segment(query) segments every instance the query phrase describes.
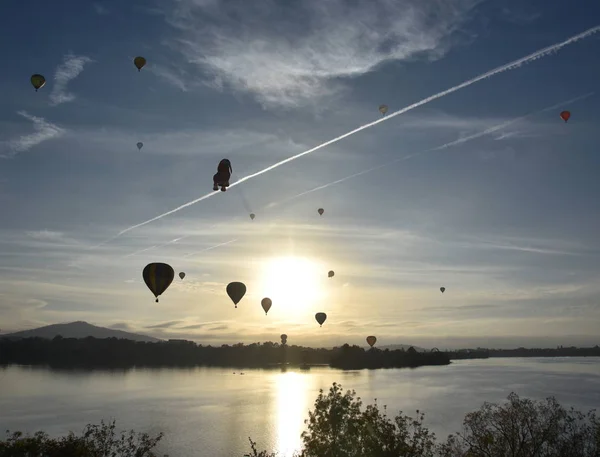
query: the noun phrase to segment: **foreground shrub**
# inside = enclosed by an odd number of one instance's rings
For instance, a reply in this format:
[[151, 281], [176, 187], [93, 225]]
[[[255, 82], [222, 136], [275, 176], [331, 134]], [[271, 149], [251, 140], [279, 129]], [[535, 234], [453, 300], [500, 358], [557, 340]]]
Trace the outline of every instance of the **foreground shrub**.
[[31, 436], [23, 436], [22, 432], [7, 433], [7, 441], [0, 441], [0, 457], [156, 457], [152, 452], [163, 436], [162, 432], [158, 436], [152, 437], [145, 433], [123, 432], [118, 437], [115, 431], [115, 420], [106, 425], [102, 420], [100, 425], [86, 425], [82, 435], [78, 436], [71, 432], [65, 437], [55, 439], [51, 438], [44, 432], [38, 432]]
[[[600, 422], [592, 410], [587, 415], [573, 409], [567, 410], [552, 397], [542, 401], [523, 399], [513, 392], [508, 397], [508, 402], [502, 405], [486, 403], [477, 411], [467, 414], [463, 422], [463, 432], [450, 435], [444, 443], [436, 445], [436, 436], [423, 425], [424, 415], [417, 410], [417, 418], [403, 415], [401, 411], [393, 420], [387, 416], [385, 405], [381, 411], [376, 403], [361, 410], [362, 402], [353, 390], [343, 393], [341, 385], [334, 383], [326, 396], [322, 389], [306, 422], [307, 430], [302, 434], [303, 446], [296, 457], [600, 457]], [[276, 457], [276, 453], [257, 452], [256, 443], [250, 440], [251, 450], [249, 457]]]

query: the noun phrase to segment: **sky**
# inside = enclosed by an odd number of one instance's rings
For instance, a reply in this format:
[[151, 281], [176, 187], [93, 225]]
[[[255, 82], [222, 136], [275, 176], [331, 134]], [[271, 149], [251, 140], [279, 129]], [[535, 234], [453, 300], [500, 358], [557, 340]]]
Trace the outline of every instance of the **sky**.
[[[286, 332], [289, 343], [309, 346], [364, 345], [367, 335], [377, 335], [378, 345], [407, 344], [438, 348], [591, 345], [600, 344], [600, 202], [599, 157], [600, 5], [597, 1], [563, 2], [500, 0], [307, 0], [302, 2], [226, 0], [65, 1], [64, 10], [42, 0], [4, 4], [0, 27], [9, 39], [0, 42], [4, 70], [0, 75], [0, 334], [75, 320], [162, 338], [187, 338], [206, 345], [276, 341]], [[187, 274], [183, 281], [177, 276], [157, 304], [141, 278], [144, 266], [162, 261]], [[212, 177], [221, 158], [230, 158], [234, 172], [227, 192], [212, 192]], [[231, 281], [245, 282], [248, 291], [236, 309], [224, 290]], [[47, 83], [36, 93], [29, 80], [35, 72], [44, 75]], [[267, 316], [259, 306], [263, 296], [274, 300]], [[148, 61], [139, 73], [132, 62], [138, 54]], [[320, 328], [313, 315], [326, 311], [328, 319]], [[566, 124], [558, 115], [565, 109], [573, 114]], [[377, 108], [383, 103], [390, 107], [384, 118]]]

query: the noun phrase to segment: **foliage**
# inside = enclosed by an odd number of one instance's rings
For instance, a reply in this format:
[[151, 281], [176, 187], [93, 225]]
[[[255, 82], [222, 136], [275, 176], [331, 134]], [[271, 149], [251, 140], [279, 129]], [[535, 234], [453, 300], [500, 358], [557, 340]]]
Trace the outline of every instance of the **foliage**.
[[44, 432], [37, 432], [32, 436], [25, 436], [20, 432], [8, 433], [6, 441], [0, 441], [0, 457], [149, 457], [155, 457], [152, 451], [162, 438], [163, 434], [152, 437], [145, 433], [123, 432], [118, 437], [115, 431], [115, 420], [106, 425], [102, 420], [100, 425], [87, 425], [80, 437], [71, 432], [67, 436], [55, 439], [51, 438]]
[[[467, 414], [463, 423], [464, 431], [455, 435], [450, 435], [444, 444], [436, 444], [436, 437], [423, 424], [425, 415], [417, 410], [417, 418], [411, 418], [400, 413], [392, 420], [387, 415], [385, 406], [381, 409], [375, 404], [362, 409], [362, 402], [354, 391], [343, 392], [341, 385], [334, 383], [326, 396], [322, 389], [306, 422], [307, 430], [302, 434], [303, 446], [296, 457], [600, 457], [600, 422], [594, 411], [584, 414], [573, 409], [566, 410], [552, 397], [542, 401], [523, 399], [511, 392], [505, 405], [486, 403], [477, 411]], [[256, 450], [256, 443], [250, 440], [252, 451], [247, 457], [275, 457], [276, 454]]]

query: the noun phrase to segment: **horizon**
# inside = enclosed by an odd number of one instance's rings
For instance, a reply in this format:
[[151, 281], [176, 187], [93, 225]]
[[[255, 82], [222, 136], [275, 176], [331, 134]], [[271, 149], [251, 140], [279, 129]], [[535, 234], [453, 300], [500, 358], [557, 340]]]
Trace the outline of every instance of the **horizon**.
[[[8, 65], [0, 80], [4, 89], [0, 121], [0, 323], [2, 334], [37, 328], [68, 319], [162, 339], [184, 339], [221, 344], [273, 339], [286, 332], [291, 345], [334, 347], [341, 341], [362, 346], [367, 335], [377, 335], [379, 345], [409, 344], [432, 348], [500, 347], [510, 341], [517, 347], [596, 346], [600, 324], [600, 212], [598, 87], [600, 39], [600, 4], [583, 6], [542, 2], [460, 0], [453, 3], [373, 0], [289, 3], [278, 0], [253, 5], [241, 0], [157, 0], [127, 3], [105, 0], [88, 4], [67, 0], [69, 16], [36, 0], [31, 3], [9, 5], [0, 25], [12, 39], [0, 44]], [[174, 268], [176, 277], [157, 303], [142, 279], [142, 269], [151, 262], [166, 262]], [[212, 177], [221, 158], [231, 159], [233, 172], [227, 192], [212, 192]], [[244, 281], [248, 290], [236, 309], [224, 288], [230, 281]], [[37, 73], [45, 75], [46, 85], [35, 91], [28, 78]], [[267, 317], [260, 304], [264, 296], [274, 300]], [[148, 62], [139, 72], [132, 62], [143, 55]], [[328, 313], [322, 328], [314, 319], [316, 312]], [[567, 123], [559, 116], [563, 109], [572, 112]], [[390, 107], [385, 117], [377, 110], [382, 103]]]

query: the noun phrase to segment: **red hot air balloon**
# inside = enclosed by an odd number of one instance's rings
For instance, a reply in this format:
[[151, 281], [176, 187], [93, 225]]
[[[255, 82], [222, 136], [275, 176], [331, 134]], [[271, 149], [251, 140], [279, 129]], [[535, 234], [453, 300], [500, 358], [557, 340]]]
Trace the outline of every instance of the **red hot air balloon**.
[[570, 111], [562, 111], [560, 114], [560, 116], [565, 122], [566, 123], [569, 119], [571, 115]]

